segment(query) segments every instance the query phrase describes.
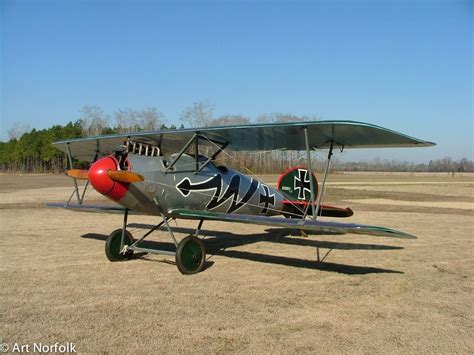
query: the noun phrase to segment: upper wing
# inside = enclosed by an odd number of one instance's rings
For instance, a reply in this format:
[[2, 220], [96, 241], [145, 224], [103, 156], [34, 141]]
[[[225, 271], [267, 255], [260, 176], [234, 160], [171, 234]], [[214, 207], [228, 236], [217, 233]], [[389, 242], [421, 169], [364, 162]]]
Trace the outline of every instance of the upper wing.
[[[401, 147], [425, 147], [435, 145], [433, 143], [414, 138], [388, 129], [366, 123], [349, 121], [313, 121], [311, 122], [300, 122], [242, 125], [171, 130], [164, 130], [102, 136], [61, 141], [53, 144], [59, 149], [66, 152], [68, 144], [74, 158], [89, 161], [94, 159], [96, 152], [100, 155], [109, 154], [115, 148], [129, 138], [141, 142], [159, 146], [164, 154], [178, 152], [183, 145], [197, 133], [217, 142], [226, 143], [234, 150], [306, 150], [302, 128], [306, 127], [308, 131], [309, 141], [312, 147], [322, 148], [329, 147], [331, 141], [346, 148]], [[210, 143], [203, 139], [199, 142], [205, 144]]]
[[303, 220], [261, 216], [232, 214], [217, 213], [205, 211], [183, 210], [175, 210], [170, 212], [173, 217], [180, 218], [200, 218], [242, 223], [264, 225], [299, 229], [313, 231], [317, 231], [335, 233], [348, 233], [400, 238], [416, 239], [416, 236], [403, 232], [383, 227], [374, 226], [350, 223], [344, 223], [324, 221], [314, 220]]

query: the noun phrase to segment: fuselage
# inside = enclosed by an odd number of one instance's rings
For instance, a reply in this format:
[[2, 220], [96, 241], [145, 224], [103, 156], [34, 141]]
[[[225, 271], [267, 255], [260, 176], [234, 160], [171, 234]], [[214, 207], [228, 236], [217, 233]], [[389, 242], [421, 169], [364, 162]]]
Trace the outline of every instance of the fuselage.
[[[185, 209], [217, 212], [271, 216], [281, 214], [285, 197], [281, 192], [256, 179], [222, 166], [217, 166], [210, 161], [201, 171], [196, 172], [196, 158], [183, 153], [172, 168], [167, 169], [174, 156], [165, 157], [161, 156], [146, 156], [134, 154], [128, 154], [128, 169], [143, 176], [145, 180], [141, 182], [131, 184], [115, 182], [114, 188], [98, 191], [130, 210], [153, 215], [163, 214], [168, 216], [172, 215], [173, 210]], [[111, 164], [111, 159], [115, 161], [118, 170], [120, 165], [114, 157], [109, 156], [98, 161], [91, 167], [91, 171], [99, 170], [101, 164]], [[204, 164], [207, 158], [199, 155], [198, 160], [199, 164]], [[96, 188], [97, 183], [91, 180], [91, 184]]]

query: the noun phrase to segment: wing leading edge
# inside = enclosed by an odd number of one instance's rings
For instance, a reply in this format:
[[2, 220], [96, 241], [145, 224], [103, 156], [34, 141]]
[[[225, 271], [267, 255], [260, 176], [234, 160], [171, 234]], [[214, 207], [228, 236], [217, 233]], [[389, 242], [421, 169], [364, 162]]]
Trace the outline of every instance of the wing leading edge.
[[193, 219], [201, 218], [213, 220], [217, 220], [240, 223], [253, 224], [299, 229], [313, 231], [345, 234], [346, 233], [369, 235], [383, 237], [389, 237], [411, 239], [416, 239], [416, 236], [403, 232], [389, 228], [374, 226], [360, 224], [335, 222], [314, 220], [303, 220], [261, 216], [217, 213], [205, 211], [183, 210], [175, 210], [170, 212], [173, 217]]

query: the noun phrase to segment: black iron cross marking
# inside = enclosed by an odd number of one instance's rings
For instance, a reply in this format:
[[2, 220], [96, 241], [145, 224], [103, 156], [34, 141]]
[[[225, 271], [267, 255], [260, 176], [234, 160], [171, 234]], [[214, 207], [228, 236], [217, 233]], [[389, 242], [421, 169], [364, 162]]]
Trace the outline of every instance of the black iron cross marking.
[[274, 194], [270, 195], [270, 191], [268, 187], [269, 186], [263, 185], [262, 186], [264, 190], [264, 194], [260, 193], [260, 196], [259, 203], [264, 203], [264, 206], [260, 213], [261, 214], [266, 214], [268, 211], [268, 206], [271, 204], [273, 207], [275, 204], [275, 196]]
[[309, 175], [307, 170], [303, 169], [298, 169], [299, 177], [295, 177], [294, 180], [294, 190], [298, 190], [298, 199], [302, 200], [306, 200], [306, 192], [307, 190], [310, 195], [311, 193], [311, 186], [310, 181], [308, 175]]

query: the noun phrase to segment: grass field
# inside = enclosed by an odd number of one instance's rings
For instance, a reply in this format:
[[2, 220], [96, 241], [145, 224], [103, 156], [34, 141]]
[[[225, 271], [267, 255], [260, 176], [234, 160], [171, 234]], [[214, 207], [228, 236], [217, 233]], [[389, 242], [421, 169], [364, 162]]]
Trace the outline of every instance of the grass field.
[[[2, 284], [0, 295], [0, 342], [8, 344], [59, 343], [73, 342], [79, 352], [126, 353], [146, 352], [269, 353], [306, 352], [331, 353], [337, 352], [442, 353], [474, 353], [473, 279], [474, 275], [474, 177], [390, 175], [331, 175], [327, 193], [327, 202], [354, 208], [355, 215], [346, 221], [380, 225], [398, 229], [417, 235], [416, 241], [352, 235], [311, 235], [305, 238], [295, 231], [256, 226], [205, 221], [203, 228], [208, 256], [207, 269], [198, 275], [183, 276], [177, 270], [173, 259], [148, 255], [125, 262], [110, 263], [104, 255], [104, 241], [108, 234], [121, 226], [122, 216], [78, 213], [44, 207], [43, 202], [67, 200], [71, 191], [71, 181], [63, 176], [30, 176], [0, 175], [0, 272]], [[180, 221], [174, 227], [184, 235], [196, 222]], [[154, 236], [152, 244], [170, 244], [162, 230]], [[153, 224], [156, 218], [131, 217], [130, 223]], [[136, 237], [145, 231], [135, 227], [132, 231]], [[269, 183], [275, 182], [275, 176], [263, 177]], [[87, 198], [94, 200], [101, 198], [92, 192]], [[317, 261], [317, 250], [322, 261]]]

